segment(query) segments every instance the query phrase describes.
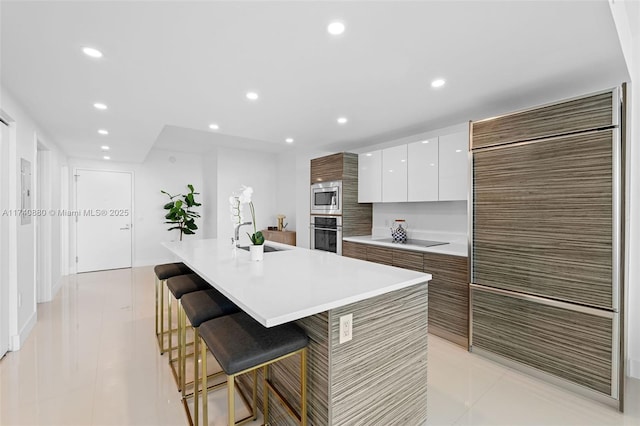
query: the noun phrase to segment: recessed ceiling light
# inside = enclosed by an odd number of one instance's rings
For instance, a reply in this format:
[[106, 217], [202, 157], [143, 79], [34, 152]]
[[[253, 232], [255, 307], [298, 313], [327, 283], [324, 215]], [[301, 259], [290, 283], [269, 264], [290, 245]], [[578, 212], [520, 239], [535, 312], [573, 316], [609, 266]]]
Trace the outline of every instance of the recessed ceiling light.
[[294, 141], [294, 139], [292, 138], [286, 138], [285, 141], [287, 143], [293, 143]]
[[219, 129], [219, 125], [218, 125], [214, 123], [213, 123], [209, 125], [209, 128], [212, 130], [217, 130]]
[[327, 30], [330, 34], [335, 35], [339, 35], [345, 32], [345, 27], [344, 23], [337, 21], [334, 22], [332, 22], [328, 25]]
[[103, 145], [102, 147], [101, 145], [101, 149], [104, 151], [106, 151], [110, 150], [110, 147], [109, 146]]
[[105, 129], [99, 129], [98, 132], [99, 134], [103, 135], [107, 135], [110, 133]]
[[96, 109], [101, 110], [106, 110], [108, 106], [102, 103], [94, 103], [93, 105]]
[[257, 100], [259, 96], [256, 92], [251, 92], [251, 91], [246, 93], [246, 98], [250, 100]]
[[430, 142], [427, 140], [423, 141], [422, 140], [422, 144], [427, 144]]
[[103, 159], [105, 160], [109, 160], [112, 158], [109, 156], [103, 156]]
[[403, 163], [407, 161], [404, 159], [402, 159], [401, 162], [403, 162]]
[[345, 117], [341, 117], [337, 119], [337, 122], [340, 124], [344, 124], [348, 122], [348, 119]]
[[430, 163], [430, 166], [435, 166], [435, 164], [434, 163]]
[[443, 79], [436, 79], [431, 82], [431, 86], [434, 88], [438, 88], [444, 86], [445, 84], [445, 80]]
[[455, 152], [458, 153], [463, 151], [461, 149], [457, 149]]
[[103, 56], [102, 52], [94, 48], [88, 47], [84, 47], [82, 50], [84, 54], [90, 57], [95, 58], [100, 58]]
[[366, 153], [366, 156], [370, 157], [371, 156], [374, 154], [370, 153]]

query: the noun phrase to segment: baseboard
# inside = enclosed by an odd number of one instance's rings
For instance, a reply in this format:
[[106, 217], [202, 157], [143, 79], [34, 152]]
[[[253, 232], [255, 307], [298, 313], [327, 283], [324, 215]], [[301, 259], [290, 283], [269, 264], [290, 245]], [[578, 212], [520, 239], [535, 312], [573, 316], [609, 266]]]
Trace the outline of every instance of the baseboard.
[[28, 337], [35, 326], [37, 322], [37, 311], [32, 313], [32, 314], [20, 331], [18, 335], [12, 336], [10, 344], [10, 351], [16, 351], [20, 349]]
[[637, 379], [640, 379], [640, 360], [634, 359], [630, 359], [628, 360], [627, 371], [627, 376]]

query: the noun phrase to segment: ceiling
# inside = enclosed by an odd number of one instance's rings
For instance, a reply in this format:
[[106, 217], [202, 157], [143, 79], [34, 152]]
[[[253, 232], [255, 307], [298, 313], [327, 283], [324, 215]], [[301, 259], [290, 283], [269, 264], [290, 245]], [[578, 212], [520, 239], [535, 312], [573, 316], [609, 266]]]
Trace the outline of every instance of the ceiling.
[[[40, 124], [68, 156], [101, 159], [100, 145], [111, 145], [111, 160], [141, 162], [152, 147], [203, 153], [222, 145], [271, 152], [299, 149], [350, 149], [542, 102], [610, 87], [627, 79], [626, 69], [607, 1], [493, 1], [388, 1], [384, 2], [324, 1], [253, 2], [241, 1], [103, 1], [0, 1], [1, 84]], [[329, 22], [338, 19], [346, 24], [346, 33], [334, 37], [325, 31]], [[105, 53], [102, 59], [91, 59], [80, 52], [83, 46], [95, 47]], [[446, 86], [434, 90], [429, 83], [439, 77], [446, 79]], [[244, 94], [251, 89], [261, 95], [257, 101], [249, 101]], [[104, 102], [109, 108], [105, 112], [94, 109], [93, 102]], [[348, 124], [340, 125], [335, 120], [340, 116], [348, 117]], [[100, 127], [110, 131], [107, 137], [96, 133]], [[208, 129], [211, 122], [221, 126], [216, 132]]]

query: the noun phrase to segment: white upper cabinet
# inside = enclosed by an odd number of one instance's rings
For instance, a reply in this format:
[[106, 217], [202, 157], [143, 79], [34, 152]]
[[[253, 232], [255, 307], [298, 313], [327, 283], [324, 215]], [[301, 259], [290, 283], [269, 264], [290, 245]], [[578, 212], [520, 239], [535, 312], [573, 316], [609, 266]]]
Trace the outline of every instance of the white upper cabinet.
[[358, 189], [358, 201], [364, 203], [387, 202], [408, 202], [449, 201], [468, 200], [468, 130], [456, 133], [434, 137], [403, 145], [359, 154]]
[[358, 202], [363, 203], [382, 202], [382, 151], [378, 150], [365, 153], [359, 154], [358, 163]]
[[387, 148], [382, 150], [382, 202], [407, 202], [407, 145], [402, 145], [397, 147]]
[[438, 182], [439, 178], [438, 137], [433, 138], [408, 144], [407, 148], [408, 150], [408, 201], [438, 201], [439, 191], [439, 186]]
[[461, 132], [439, 137], [439, 201], [463, 200], [467, 200], [468, 196], [468, 132]]

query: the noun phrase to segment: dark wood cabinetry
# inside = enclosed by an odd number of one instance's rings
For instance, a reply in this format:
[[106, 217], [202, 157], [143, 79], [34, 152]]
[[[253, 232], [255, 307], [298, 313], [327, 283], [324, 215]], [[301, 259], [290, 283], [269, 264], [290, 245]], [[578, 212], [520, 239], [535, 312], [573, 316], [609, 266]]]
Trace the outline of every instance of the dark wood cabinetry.
[[288, 231], [266, 230], [261, 230], [266, 240], [280, 243], [289, 245], [296, 246], [296, 231]]
[[323, 157], [312, 159], [310, 166], [311, 170], [310, 175], [311, 184], [321, 182], [338, 181], [342, 181], [342, 235], [346, 237], [351, 236], [367, 235], [371, 233], [372, 225], [372, 203], [358, 203], [358, 155], [351, 153], [338, 153]]
[[467, 257], [456, 256], [431, 253], [424, 253], [424, 271], [432, 274], [432, 280], [428, 283], [429, 293], [429, 329], [431, 333], [447, 339], [466, 347], [468, 346], [468, 335], [469, 323], [468, 319], [469, 303], [468, 268], [469, 263]]
[[459, 256], [420, 252], [401, 249], [396, 249], [373, 245], [343, 241], [343, 256], [349, 257], [432, 274], [432, 279], [428, 285], [428, 305], [429, 331], [435, 335], [445, 338], [466, 348], [468, 344], [468, 323], [469, 301], [468, 276], [468, 258]]
[[339, 153], [335, 154], [313, 159], [311, 161], [311, 184], [321, 182], [325, 182], [343, 180], [344, 176], [344, 156], [355, 155], [357, 154]]
[[619, 262], [624, 252], [624, 206], [621, 202], [624, 197], [624, 129], [619, 128], [623, 93], [614, 89], [494, 118], [471, 123], [472, 170], [471, 229], [472, 245], [471, 272], [471, 350], [504, 358], [510, 364], [514, 361], [527, 370], [532, 368], [565, 380], [567, 385], [591, 389], [598, 398], [604, 395], [620, 401], [624, 388], [624, 364], [624, 300], [623, 265]]

